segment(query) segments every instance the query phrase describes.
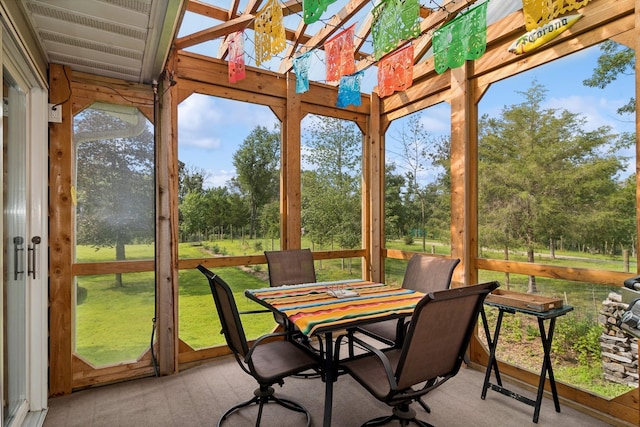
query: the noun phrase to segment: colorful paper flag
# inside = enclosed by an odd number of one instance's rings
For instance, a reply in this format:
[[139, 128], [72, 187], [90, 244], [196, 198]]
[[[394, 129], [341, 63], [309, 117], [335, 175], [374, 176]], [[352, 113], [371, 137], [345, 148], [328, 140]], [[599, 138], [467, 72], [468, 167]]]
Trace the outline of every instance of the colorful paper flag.
[[486, 49], [486, 19], [487, 2], [457, 16], [455, 19], [434, 32], [433, 40], [434, 62], [436, 72], [440, 74], [446, 71], [447, 68], [456, 68], [462, 66], [467, 59], [471, 60], [481, 57], [484, 53]]
[[329, 40], [325, 42], [324, 47], [326, 58], [326, 79], [329, 81], [335, 81], [339, 80], [341, 76], [352, 74], [355, 70], [355, 62], [354, 57], [355, 51], [354, 40], [353, 42], [355, 24], [352, 25]]
[[229, 83], [235, 83], [245, 78], [246, 73], [245, 73], [244, 50], [244, 43], [243, 32], [239, 31], [228, 36], [229, 55], [228, 64]]
[[328, 6], [337, 0], [303, 0], [303, 19], [306, 24], [311, 24], [317, 21], [326, 10]]
[[400, 41], [407, 40], [414, 38], [420, 35], [420, 24], [419, 20], [420, 6], [418, 0], [383, 0], [372, 9], [373, 22], [372, 27], [372, 35], [374, 50], [374, 56], [377, 61], [387, 53], [395, 50]]
[[343, 108], [349, 105], [360, 106], [362, 101], [361, 98], [361, 90], [360, 92], [362, 78], [364, 71], [360, 71], [351, 75], [341, 77], [338, 90], [338, 93], [336, 106], [342, 108]]
[[277, 0], [267, 0], [265, 6], [257, 13], [254, 21], [254, 25], [256, 65], [258, 66], [263, 62], [285, 49], [286, 45], [286, 38], [283, 20], [282, 8]]
[[300, 55], [293, 60], [293, 69], [296, 76], [296, 93], [303, 93], [309, 91], [309, 86], [308, 71], [310, 66], [311, 50]]
[[412, 82], [413, 68], [413, 45], [409, 44], [408, 46], [404, 47], [389, 55], [382, 58], [378, 64], [378, 92], [380, 97], [384, 97], [392, 94], [393, 92], [403, 90], [411, 86]]

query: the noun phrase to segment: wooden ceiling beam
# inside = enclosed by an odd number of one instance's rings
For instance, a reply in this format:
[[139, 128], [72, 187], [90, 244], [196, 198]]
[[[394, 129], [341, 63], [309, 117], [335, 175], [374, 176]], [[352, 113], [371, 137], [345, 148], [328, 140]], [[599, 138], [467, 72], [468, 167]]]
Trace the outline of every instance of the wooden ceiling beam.
[[182, 49], [220, 37], [222, 37], [234, 32], [242, 30], [248, 27], [251, 22], [255, 19], [254, 15], [245, 14], [216, 26], [176, 39], [175, 45], [177, 49]]
[[[295, 33], [291, 44], [289, 44], [284, 54], [284, 58], [288, 58], [293, 56], [296, 50], [300, 43], [300, 36], [303, 35], [308, 25], [304, 21], [304, 19], [301, 19], [298, 27]], [[285, 65], [286, 61], [284, 59], [280, 65], [279, 72], [283, 74], [289, 71], [288, 69], [285, 69]], [[293, 62], [290, 63], [293, 64]]]
[[228, 15], [227, 19], [232, 19], [236, 16], [238, 9], [240, 0], [233, 0], [232, 4], [228, 11]]
[[245, 7], [244, 14], [251, 14], [255, 15], [258, 10], [262, 4], [262, 0], [249, 0], [246, 6]]
[[189, 0], [187, 4], [187, 11], [201, 15], [207, 17], [221, 21], [225, 21], [231, 18], [228, 17], [229, 13], [228, 10], [223, 8], [208, 4], [198, 0]]
[[[222, 22], [223, 23], [177, 39], [175, 45], [177, 49], [182, 49], [220, 37], [224, 37], [236, 31], [242, 30], [246, 28], [253, 28], [253, 24], [258, 8], [262, 5], [262, 0], [254, 0], [248, 3], [242, 15], [237, 15], [238, 4], [239, 0], [235, 0], [233, 5], [229, 10], [210, 5], [197, 0], [189, 0], [187, 10]], [[302, 5], [301, 0], [290, 0], [281, 4], [283, 16], [287, 16], [302, 11]], [[287, 40], [305, 43], [311, 38], [311, 36], [285, 28], [285, 33]], [[228, 44], [225, 39], [220, 46], [218, 54], [218, 58], [224, 58], [228, 52]]]

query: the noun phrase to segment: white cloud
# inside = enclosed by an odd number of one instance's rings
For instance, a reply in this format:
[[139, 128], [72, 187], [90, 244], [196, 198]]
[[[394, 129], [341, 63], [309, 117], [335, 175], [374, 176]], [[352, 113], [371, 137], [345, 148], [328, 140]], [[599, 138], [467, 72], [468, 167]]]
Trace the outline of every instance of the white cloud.
[[180, 124], [180, 129], [187, 131], [197, 131], [214, 123], [219, 123], [223, 121], [224, 117], [224, 110], [215, 106], [215, 98], [209, 96], [197, 94], [193, 94], [181, 103], [178, 107], [178, 120]]
[[626, 102], [619, 100], [614, 100], [602, 97], [572, 95], [562, 98], [550, 98], [547, 103], [543, 108], [549, 108], [561, 110], [566, 110], [570, 112], [579, 114], [586, 119], [585, 130], [590, 131], [602, 126], [610, 126], [614, 132], [623, 132], [629, 124], [624, 122], [624, 117], [617, 114], [616, 110]]
[[221, 140], [218, 138], [204, 137], [196, 138], [186, 138], [180, 141], [181, 146], [186, 148], [187, 147], [191, 147], [201, 149], [216, 149], [220, 148], [221, 144]]
[[204, 184], [204, 188], [222, 187], [226, 186], [228, 181], [235, 176], [235, 171], [223, 170], [216, 170], [208, 169], [206, 172], [206, 178]]
[[433, 106], [416, 114], [421, 114], [420, 121], [426, 130], [433, 135], [438, 135], [442, 134], [449, 135], [451, 131], [451, 113], [449, 105], [445, 103]]

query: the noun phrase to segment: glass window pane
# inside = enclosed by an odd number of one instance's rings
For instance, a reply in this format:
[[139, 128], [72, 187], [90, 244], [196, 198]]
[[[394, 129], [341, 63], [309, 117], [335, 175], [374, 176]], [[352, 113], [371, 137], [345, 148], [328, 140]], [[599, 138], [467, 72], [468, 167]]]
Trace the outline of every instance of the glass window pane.
[[307, 115], [302, 122], [302, 191], [302, 246], [310, 248], [314, 251], [322, 250], [362, 248], [362, 217], [362, 193], [361, 187], [362, 177], [362, 150], [363, 136], [355, 123], [340, 119], [315, 115]]
[[[634, 67], [603, 88], [584, 85], [594, 73], [602, 51], [596, 46], [493, 84], [479, 103], [478, 187], [479, 249], [481, 257], [618, 271], [636, 271], [636, 251], [635, 116], [625, 109], [635, 84]], [[561, 84], [555, 77], [559, 72], [572, 77]]]
[[134, 361], [149, 349], [155, 308], [155, 281], [153, 272], [143, 273], [113, 274], [107, 275], [84, 276], [76, 278], [75, 319], [75, 354], [96, 367], [110, 364]]
[[[221, 329], [214, 302], [207, 280], [204, 275], [196, 269], [180, 271], [179, 279], [180, 287], [179, 310], [180, 338], [194, 349], [201, 349], [225, 344], [224, 336], [220, 333]], [[213, 270], [230, 286], [234, 295], [239, 312], [264, 309], [256, 303], [251, 301], [244, 296], [244, 289], [269, 287], [268, 280], [253, 273], [248, 269], [237, 267], [214, 268]], [[253, 313], [240, 315], [247, 339], [252, 339], [273, 331], [276, 326], [273, 315], [269, 313]]]
[[[76, 242], [79, 248], [76, 252], [76, 262], [89, 262], [140, 259], [153, 259], [154, 251], [147, 248], [133, 249], [130, 245], [151, 245], [154, 240], [154, 143], [153, 126], [140, 111], [133, 107], [99, 103], [95, 103], [74, 117], [74, 140], [76, 160], [75, 176]], [[95, 253], [90, 255], [79, 247], [91, 248]]]
[[442, 103], [393, 121], [385, 135], [385, 159], [386, 163], [385, 180], [385, 243], [387, 248], [446, 255], [450, 254], [451, 197], [450, 164], [450, 104]]
[[[493, 84], [479, 103], [478, 174], [479, 257], [550, 265], [556, 268], [581, 268], [627, 272], [636, 271], [636, 251], [635, 116], [628, 108], [635, 85], [634, 61], [629, 62], [627, 70], [603, 85], [596, 84], [600, 58], [613, 52], [624, 53], [627, 47], [607, 42]], [[480, 271], [481, 280], [499, 280], [503, 289], [558, 297], [576, 309], [565, 317], [558, 319], [553, 347], [554, 374], [559, 380], [607, 397], [614, 397], [631, 389], [611, 379], [605, 368], [611, 363], [602, 344], [611, 332], [605, 330], [607, 300], [619, 291], [619, 287], [497, 272]], [[507, 321], [500, 359], [539, 372], [541, 351], [534, 349], [538, 327], [526, 316], [515, 316]], [[559, 72], [572, 77], [561, 82], [556, 77]], [[637, 349], [627, 352], [637, 359]]]
[[268, 107], [194, 93], [178, 106], [179, 142], [178, 148], [179, 164], [179, 221], [180, 241], [189, 245], [179, 245], [179, 258], [186, 258], [208, 256], [240, 256], [254, 254], [261, 254], [264, 250], [279, 247], [279, 194], [281, 133], [279, 120]]

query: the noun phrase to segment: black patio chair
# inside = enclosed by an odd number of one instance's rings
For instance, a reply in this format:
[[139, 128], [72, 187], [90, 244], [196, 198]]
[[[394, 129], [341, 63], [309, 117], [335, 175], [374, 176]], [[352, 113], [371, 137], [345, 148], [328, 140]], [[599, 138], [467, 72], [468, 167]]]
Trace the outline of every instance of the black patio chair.
[[[398, 348], [392, 347], [382, 350], [373, 346], [357, 337], [350, 337], [366, 350], [364, 354], [339, 362], [339, 367], [350, 375], [377, 399], [393, 408], [392, 415], [375, 418], [364, 423], [361, 427], [382, 425], [394, 420], [399, 420], [402, 427], [414, 423], [423, 427], [432, 426], [426, 422], [416, 418], [416, 411], [409, 405], [458, 374], [471, 337], [474, 332], [477, 319], [486, 295], [499, 286], [497, 282], [489, 282], [483, 284], [429, 293], [419, 301], [412, 316], [402, 347]], [[346, 335], [338, 338], [336, 346], [336, 361], [340, 360], [340, 342]]]
[[[198, 264], [197, 269], [202, 272], [208, 280], [227, 345], [232, 351], [240, 367], [258, 382], [259, 388], [254, 391], [254, 397], [236, 405], [227, 410], [218, 421], [218, 426], [235, 411], [253, 404], [260, 405], [255, 426], [259, 426], [264, 405], [273, 402], [293, 411], [305, 413], [307, 421], [307, 426], [311, 426], [311, 414], [300, 404], [288, 399], [277, 397], [274, 393], [273, 385], [278, 384], [282, 386], [286, 377], [311, 369], [319, 369], [319, 361], [309, 349], [299, 344], [294, 340], [285, 340], [286, 332], [267, 334], [259, 337], [250, 347], [247, 342], [243, 327], [234, 297], [228, 285], [217, 275], [203, 266]], [[283, 338], [273, 340], [277, 337]]]
[[[313, 255], [310, 249], [288, 249], [290, 250], [268, 251], [264, 252], [267, 261], [270, 287], [295, 285], [309, 283], [314, 283], [317, 281], [314, 262]], [[282, 326], [285, 330], [289, 332], [289, 338], [297, 339], [305, 345], [314, 349], [309, 339], [298, 331], [288, 320], [278, 313], [273, 313], [274, 319], [278, 325]], [[295, 375], [295, 377], [306, 378], [317, 378], [320, 374], [315, 370], [312, 372], [306, 372]], [[315, 350], [321, 355], [323, 350], [321, 341], [318, 341], [319, 348]]]
[[[425, 293], [433, 292], [447, 289], [450, 287], [453, 271], [461, 260], [457, 258], [436, 257], [420, 254], [416, 254], [410, 259], [403, 278], [402, 287], [406, 289], [410, 289]], [[387, 345], [394, 346], [401, 346], [407, 323], [410, 319], [406, 319], [392, 320], [373, 323], [357, 328], [357, 331], [361, 332]]]

